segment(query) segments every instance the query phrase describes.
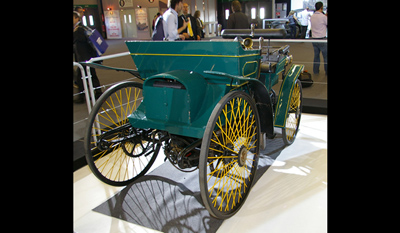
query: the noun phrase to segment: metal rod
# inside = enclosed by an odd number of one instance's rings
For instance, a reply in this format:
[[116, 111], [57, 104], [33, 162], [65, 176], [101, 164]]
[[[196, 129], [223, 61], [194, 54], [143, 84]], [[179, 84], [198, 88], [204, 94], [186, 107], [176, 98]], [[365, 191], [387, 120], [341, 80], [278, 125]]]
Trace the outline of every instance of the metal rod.
[[86, 62], [89, 63], [93, 63], [93, 62], [105, 60], [119, 57], [130, 55], [130, 54], [129, 50], [128, 52], [124, 52], [110, 55], [98, 57], [92, 58], [88, 61]]
[[89, 114], [91, 112], [91, 108], [89, 94], [88, 87], [86, 82], [86, 78], [83, 66], [80, 64], [76, 62], [73, 62], [73, 65], [78, 67], [80, 69], [81, 73], [81, 77], [85, 93], [86, 102], [88, 111]]

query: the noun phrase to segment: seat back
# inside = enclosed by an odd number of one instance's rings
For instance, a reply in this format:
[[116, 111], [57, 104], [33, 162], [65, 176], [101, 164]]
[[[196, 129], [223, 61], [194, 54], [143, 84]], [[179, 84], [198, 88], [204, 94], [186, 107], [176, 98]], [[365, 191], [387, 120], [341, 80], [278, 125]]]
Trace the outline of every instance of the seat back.
[[260, 58], [260, 50], [256, 49], [244, 50], [239, 41], [125, 41], [138, 70], [142, 78], [146, 78], [153, 75], [175, 70], [190, 70], [206, 76], [202, 71], [217, 71], [227, 73], [233, 75], [257, 78]]
[[262, 37], [265, 39], [282, 39], [286, 37], [286, 30], [284, 29], [226, 29], [221, 32], [222, 37], [226, 39], [232, 39], [239, 36], [243, 38], [249, 38], [247, 37], [253, 38], [257, 38]]

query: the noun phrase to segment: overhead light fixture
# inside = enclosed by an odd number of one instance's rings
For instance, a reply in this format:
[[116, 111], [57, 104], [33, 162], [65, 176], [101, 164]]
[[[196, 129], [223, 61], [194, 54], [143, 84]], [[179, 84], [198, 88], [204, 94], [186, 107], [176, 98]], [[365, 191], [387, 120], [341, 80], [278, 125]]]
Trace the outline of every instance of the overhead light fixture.
[[254, 19], [256, 18], [256, 8], [251, 8], [251, 18]]

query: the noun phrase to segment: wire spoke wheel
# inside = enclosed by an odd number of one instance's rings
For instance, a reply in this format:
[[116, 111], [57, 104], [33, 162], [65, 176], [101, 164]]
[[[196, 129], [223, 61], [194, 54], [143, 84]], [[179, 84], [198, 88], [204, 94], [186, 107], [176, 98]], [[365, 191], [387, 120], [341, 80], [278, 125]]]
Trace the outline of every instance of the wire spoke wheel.
[[299, 128], [301, 115], [302, 111], [302, 88], [301, 83], [299, 79], [297, 79], [292, 90], [290, 97], [289, 109], [288, 114], [286, 120], [285, 126], [282, 130], [282, 136], [285, 144], [287, 145], [291, 145], [294, 141], [296, 137]]
[[115, 85], [110, 88], [98, 99], [89, 116], [84, 142], [87, 162], [91, 170], [97, 178], [106, 183], [115, 186], [124, 186], [145, 174], [150, 168], [157, 156], [161, 145], [154, 143], [157, 135], [150, 129], [138, 129], [131, 126], [127, 117], [135, 111], [142, 101], [142, 84], [134, 82], [124, 82]]
[[202, 143], [199, 166], [199, 177], [201, 196], [205, 206], [212, 216], [222, 219], [228, 218], [235, 214], [243, 204], [248, 195], [254, 179], [257, 167], [260, 142], [260, 125], [258, 113], [253, 99], [246, 93], [241, 91], [235, 91], [227, 94], [219, 102], [214, 109], [207, 124]]

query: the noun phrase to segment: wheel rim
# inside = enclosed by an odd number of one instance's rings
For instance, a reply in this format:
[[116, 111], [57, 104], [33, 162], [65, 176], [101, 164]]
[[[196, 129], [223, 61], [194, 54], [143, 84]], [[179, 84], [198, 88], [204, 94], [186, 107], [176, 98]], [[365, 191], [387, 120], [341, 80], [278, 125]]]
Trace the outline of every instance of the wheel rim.
[[296, 80], [296, 82], [292, 92], [289, 105], [290, 107], [286, 121], [285, 126], [285, 135], [287, 142], [292, 143], [294, 140], [296, 136], [298, 129], [300, 121], [301, 113], [302, 100], [301, 95], [302, 90], [301, 89], [301, 84], [299, 80]]
[[244, 202], [248, 194], [252, 184], [256, 170], [258, 161], [259, 141], [259, 121], [256, 109], [250, 97], [242, 91], [231, 95], [217, 113], [210, 116], [215, 117], [214, 121], [210, 123], [206, 127], [215, 130], [209, 130], [203, 139], [202, 152], [200, 164], [200, 183], [202, 197], [206, 207], [213, 216], [219, 218], [226, 218], [231, 216], [236, 213]]
[[158, 151], [159, 147], [155, 149], [152, 138], [151, 132], [144, 130], [134, 128], [130, 125], [127, 117], [135, 111], [139, 106], [142, 100], [142, 90], [141, 86], [135, 85], [123, 85], [119, 88], [110, 88], [108, 92], [104, 93], [96, 103], [89, 118], [91, 119], [90, 126], [87, 130], [89, 135], [87, 140], [89, 140], [90, 144], [88, 163], [92, 171], [98, 178], [107, 183], [116, 186], [125, 185], [132, 181], [137, 177], [143, 174], [149, 169], [155, 158]]

